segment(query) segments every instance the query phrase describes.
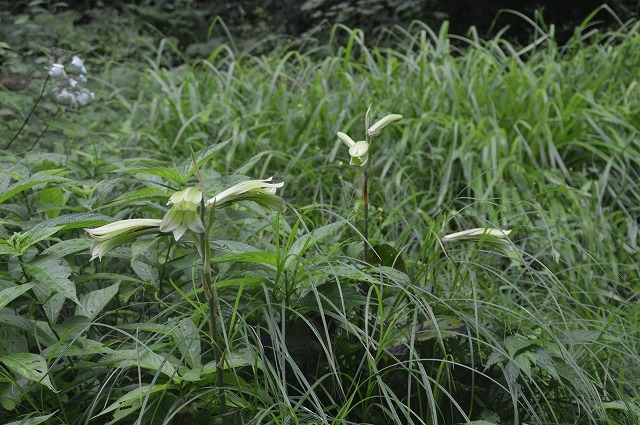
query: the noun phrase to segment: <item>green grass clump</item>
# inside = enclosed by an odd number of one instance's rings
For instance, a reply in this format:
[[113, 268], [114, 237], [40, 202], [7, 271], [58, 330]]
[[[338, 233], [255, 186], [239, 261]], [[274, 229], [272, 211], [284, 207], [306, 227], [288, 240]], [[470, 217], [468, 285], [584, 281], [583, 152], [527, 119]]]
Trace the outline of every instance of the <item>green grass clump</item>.
[[[63, 110], [44, 98], [33, 119], [0, 160], [0, 306], [0, 418], [5, 422], [32, 416], [51, 423], [211, 423], [213, 417], [227, 423], [606, 424], [637, 424], [640, 418], [639, 212], [640, 149], [639, 22], [629, 22], [606, 34], [580, 27], [567, 45], [559, 47], [552, 32], [533, 26], [534, 38], [528, 46], [515, 46], [499, 37], [489, 40], [448, 36], [446, 25], [437, 33], [420, 23], [390, 31], [383, 46], [367, 46], [361, 31], [334, 25], [330, 44], [277, 41], [270, 55], [257, 55], [224, 44], [207, 56], [176, 67], [167, 66], [182, 53], [165, 42], [143, 62], [114, 65], [93, 88], [99, 100], [83, 110]], [[109, 253], [102, 261], [89, 262], [89, 241], [81, 231], [115, 218], [163, 218], [168, 197], [181, 186], [176, 175], [192, 157], [195, 150], [201, 181], [209, 196], [237, 181], [237, 174], [286, 182], [280, 194], [291, 207], [285, 214], [268, 214], [253, 204], [217, 211], [211, 244], [223, 363], [216, 365], [210, 334], [208, 303], [201, 289], [200, 260], [189, 237], [177, 243], [165, 236], [143, 238]], [[372, 143], [369, 242], [380, 258], [363, 259], [359, 169], [347, 166], [349, 155], [335, 133], [361, 134], [368, 104], [377, 118], [391, 112], [405, 116]], [[27, 96], [5, 91], [3, 134], [16, 134], [32, 105]], [[507, 244], [487, 239], [441, 244], [443, 235], [475, 227], [513, 229]], [[194, 173], [188, 184], [199, 185]]]

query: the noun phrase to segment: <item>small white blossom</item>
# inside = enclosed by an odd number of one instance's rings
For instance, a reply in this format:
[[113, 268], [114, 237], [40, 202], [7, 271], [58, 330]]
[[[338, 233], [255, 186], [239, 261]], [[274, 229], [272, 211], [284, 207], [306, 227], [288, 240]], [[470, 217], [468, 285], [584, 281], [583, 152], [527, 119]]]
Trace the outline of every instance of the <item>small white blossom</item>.
[[75, 66], [75, 67], [79, 69], [85, 74], [87, 73], [87, 71], [84, 65], [82, 60], [77, 56], [74, 56], [73, 55], [71, 64]]

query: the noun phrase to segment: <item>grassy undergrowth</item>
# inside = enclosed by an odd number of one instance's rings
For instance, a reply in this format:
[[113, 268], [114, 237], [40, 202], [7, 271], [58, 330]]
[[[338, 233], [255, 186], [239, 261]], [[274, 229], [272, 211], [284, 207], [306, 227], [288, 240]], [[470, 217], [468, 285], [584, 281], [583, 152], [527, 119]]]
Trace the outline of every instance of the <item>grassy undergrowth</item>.
[[[24, 93], [2, 91], [2, 145], [0, 184], [0, 386], [3, 423], [32, 417], [32, 423], [213, 423], [224, 423], [609, 424], [637, 424], [640, 420], [639, 210], [640, 150], [639, 23], [630, 22], [607, 34], [580, 28], [567, 46], [558, 46], [552, 34], [531, 23], [535, 34], [530, 46], [515, 46], [502, 39], [454, 38], [418, 23], [390, 31], [384, 47], [367, 47], [362, 32], [336, 25], [329, 45], [274, 40], [270, 55], [254, 55], [225, 44], [203, 58], [172, 68], [180, 52], [163, 42], [141, 62], [111, 64], [90, 84], [98, 99], [85, 109], [64, 109], [44, 97], [21, 129], [43, 85], [46, 71]], [[191, 181], [181, 181], [180, 171], [191, 167], [192, 149], [197, 152], [198, 171], [209, 198], [238, 180], [239, 175], [286, 182], [279, 194], [290, 205], [286, 213], [268, 213], [250, 203], [217, 212], [211, 234], [213, 285], [218, 295], [217, 327], [223, 359], [217, 369], [209, 328], [209, 305], [201, 287], [201, 262], [189, 236], [176, 243], [166, 235], [143, 238], [90, 262], [90, 241], [81, 230], [122, 218], [163, 218], [170, 194], [199, 181], [191, 168]], [[378, 256], [362, 257], [361, 170], [348, 165], [349, 154], [335, 132], [362, 133], [369, 103], [376, 118], [393, 112], [405, 116], [372, 144], [369, 243]], [[475, 227], [512, 229], [508, 244], [494, 244], [488, 238], [442, 244], [443, 235]]]

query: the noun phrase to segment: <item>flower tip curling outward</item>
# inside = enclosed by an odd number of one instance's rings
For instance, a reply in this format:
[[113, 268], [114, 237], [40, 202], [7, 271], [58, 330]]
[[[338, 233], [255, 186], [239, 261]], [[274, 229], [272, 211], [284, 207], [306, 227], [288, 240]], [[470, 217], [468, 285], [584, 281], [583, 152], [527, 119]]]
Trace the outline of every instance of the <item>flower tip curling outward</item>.
[[173, 232], [174, 237], [177, 241], [183, 236], [187, 229], [197, 233], [202, 233], [206, 230], [197, 212], [198, 206], [202, 200], [203, 194], [199, 188], [195, 187], [190, 187], [184, 190], [176, 192], [169, 198], [168, 205], [173, 205], [171, 209], [165, 214], [160, 224], [159, 230], [162, 232]]
[[215, 208], [222, 208], [232, 204], [232, 203], [245, 200], [254, 202], [269, 211], [274, 210], [281, 212], [286, 211], [286, 204], [284, 200], [275, 194], [277, 189], [283, 186], [285, 182], [275, 183], [270, 183], [273, 177], [263, 180], [250, 180], [241, 182], [219, 193], [215, 196], [207, 201], [205, 205], [206, 209]]
[[91, 260], [98, 258], [101, 260], [106, 253], [128, 241], [145, 234], [155, 233], [159, 231], [161, 220], [155, 219], [130, 219], [126, 220], [121, 220], [96, 228], [88, 228], [84, 229], [94, 240], [90, 251], [92, 256]]
[[472, 240], [474, 239], [479, 240], [483, 238], [490, 238], [499, 241], [506, 239], [508, 235], [513, 231], [511, 230], [505, 230], [493, 228], [475, 228], [443, 236], [440, 240], [444, 243], [452, 242], [458, 240]]
[[369, 137], [375, 137], [380, 134], [382, 129], [395, 122], [400, 120], [404, 117], [399, 114], [389, 114], [383, 118], [378, 121], [366, 130]]
[[346, 134], [341, 132], [337, 132], [337, 135], [340, 140], [349, 148], [350, 148], [356, 144], [357, 143]]
[[340, 140], [349, 148], [349, 153], [351, 157], [350, 165], [364, 166], [368, 161], [369, 143], [365, 141], [360, 141], [356, 142], [352, 139], [346, 134], [338, 131], [337, 135]]

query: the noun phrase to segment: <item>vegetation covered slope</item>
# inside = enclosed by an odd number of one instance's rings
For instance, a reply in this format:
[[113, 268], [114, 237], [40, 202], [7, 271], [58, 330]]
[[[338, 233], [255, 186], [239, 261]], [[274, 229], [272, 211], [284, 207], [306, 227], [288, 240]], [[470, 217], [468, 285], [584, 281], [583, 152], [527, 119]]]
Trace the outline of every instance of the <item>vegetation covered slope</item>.
[[[383, 47], [366, 47], [363, 32], [336, 25], [329, 44], [315, 46], [312, 40], [275, 40], [270, 55], [238, 50], [231, 39], [200, 59], [172, 68], [182, 52], [165, 42], [127, 62], [96, 57], [86, 60], [96, 101], [81, 109], [54, 103], [46, 68], [36, 70], [24, 92], [2, 91], [2, 152], [0, 185], [0, 371], [0, 417], [4, 423], [29, 417], [36, 423], [210, 423], [211, 416], [228, 423], [637, 424], [640, 419], [639, 207], [640, 151], [639, 23], [633, 21], [606, 35], [583, 27], [565, 47], [531, 23], [535, 36], [530, 45], [516, 47], [499, 37], [489, 40], [448, 36], [446, 25], [437, 33], [421, 23], [389, 32]], [[90, 262], [90, 239], [81, 231], [116, 219], [164, 217], [170, 195], [188, 185], [202, 187], [208, 198], [241, 179], [240, 175], [286, 182], [278, 194], [288, 202], [288, 212], [268, 214], [250, 202], [216, 212], [211, 231], [213, 288], [219, 297], [213, 321], [202, 282], [202, 247], [194, 244], [197, 234], [175, 241], [166, 235], [143, 237]], [[372, 254], [363, 259], [361, 168], [348, 165], [349, 153], [335, 133], [362, 134], [368, 105], [375, 120], [391, 112], [404, 116], [370, 144], [371, 177], [368, 237]], [[506, 243], [486, 237], [442, 243], [443, 235], [484, 226], [512, 230]], [[68, 63], [78, 50], [56, 51], [56, 61]], [[223, 356], [218, 362], [210, 334]]]

